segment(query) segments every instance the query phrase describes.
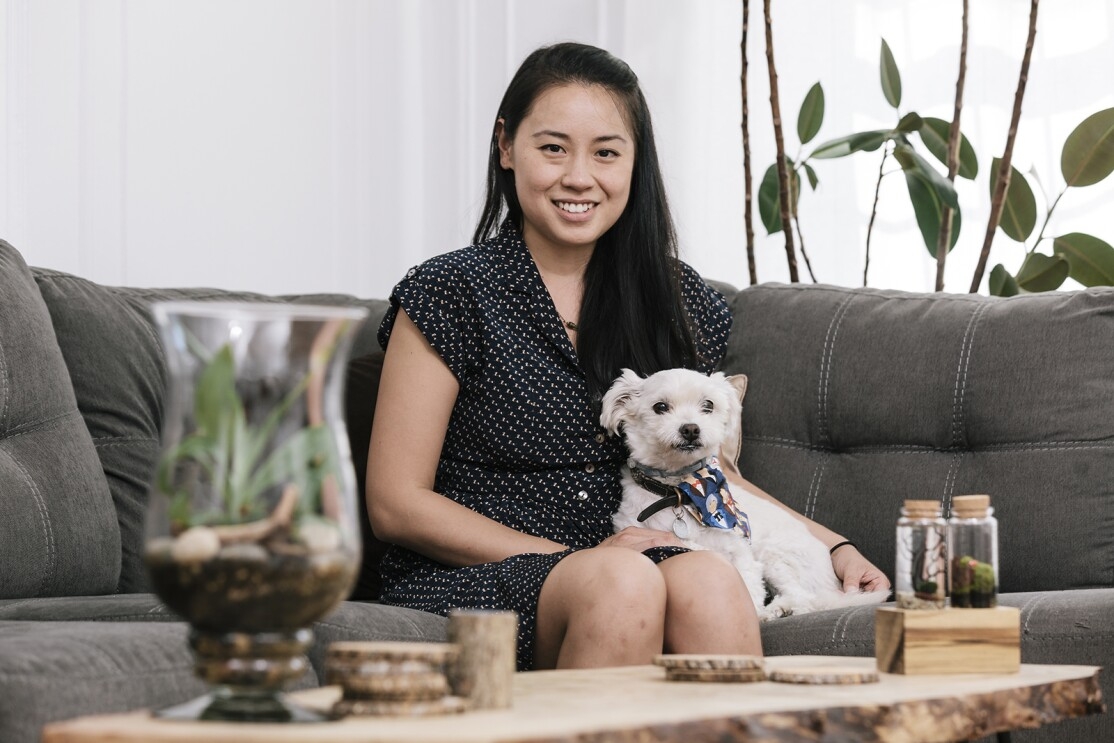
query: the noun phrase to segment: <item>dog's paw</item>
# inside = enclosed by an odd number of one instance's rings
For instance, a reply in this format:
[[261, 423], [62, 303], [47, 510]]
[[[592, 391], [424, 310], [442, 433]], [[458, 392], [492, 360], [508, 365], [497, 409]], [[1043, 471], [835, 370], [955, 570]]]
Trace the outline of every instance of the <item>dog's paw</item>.
[[780, 606], [775, 603], [771, 603], [758, 610], [758, 617], [760, 622], [764, 622], [792, 615], [794, 610], [790, 607], [784, 607]]

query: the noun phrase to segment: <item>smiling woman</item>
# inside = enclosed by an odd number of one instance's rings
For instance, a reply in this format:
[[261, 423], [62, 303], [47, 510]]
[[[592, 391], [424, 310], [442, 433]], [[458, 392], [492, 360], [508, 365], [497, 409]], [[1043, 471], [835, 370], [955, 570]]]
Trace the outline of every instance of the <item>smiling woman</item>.
[[[710, 374], [724, 357], [731, 316], [723, 297], [679, 260], [648, 109], [636, 76], [624, 62], [598, 47], [565, 42], [535, 50], [513, 76], [491, 126], [486, 202], [473, 245], [432, 258], [414, 269], [396, 286], [378, 336], [386, 350], [368, 458], [368, 512], [375, 535], [393, 544], [381, 563], [384, 602], [444, 614], [458, 607], [518, 612], [518, 664], [520, 668], [645, 664], [660, 652], [761, 653], [756, 609], [739, 573], [718, 552], [688, 551], [673, 532], [632, 526], [613, 534], [611, 517], [621, 499], [620, 470], [627, 450], [600, 425], [601, 396], [624, 367], [644, 375], [678, 366]], [[854, 548], [841, 550], [837, 571], [845, 581], [888, 583]], [[816, 526], [826, 546], [843, 538]], [[723, 616], [732, 616], [733, 632], [720, 632]]]

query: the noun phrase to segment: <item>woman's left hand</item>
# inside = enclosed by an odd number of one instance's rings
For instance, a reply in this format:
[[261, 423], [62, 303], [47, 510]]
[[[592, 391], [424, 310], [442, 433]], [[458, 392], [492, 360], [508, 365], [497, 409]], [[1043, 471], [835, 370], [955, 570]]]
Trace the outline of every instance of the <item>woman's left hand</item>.
[[886, 576], [863, 556], [853, 545], [847, 545], [837, 550], [832, 556], [832, 563], [835, 573], [842, 583], [844, 591], [857, 591], [868, 592], [889, 590], [890, 582]]

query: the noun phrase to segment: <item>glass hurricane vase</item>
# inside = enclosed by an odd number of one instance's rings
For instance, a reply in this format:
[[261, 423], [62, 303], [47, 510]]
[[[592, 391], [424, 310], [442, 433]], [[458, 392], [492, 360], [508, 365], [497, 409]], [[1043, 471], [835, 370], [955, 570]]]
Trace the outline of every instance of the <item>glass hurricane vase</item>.
[[196, 672], [212, 688], [208, 695], [157, 714], [168, 717], [255, 721], [309, 721], [322, 717], [290, 703], [282, 693], [283, 686], [305, 674], [312, 623], [334, 609], [348, 594], [358, 574], [360, 535], [354, 475], [342, 407], [344, 368], [355, 331], [367, 315], [366, 309], [261, 303], [161, 302], [152, 307], [166, 351], [169, 375], [160, 454], [149, 497], [145, 558], [153, 589], [165, 604], [188, 622]]

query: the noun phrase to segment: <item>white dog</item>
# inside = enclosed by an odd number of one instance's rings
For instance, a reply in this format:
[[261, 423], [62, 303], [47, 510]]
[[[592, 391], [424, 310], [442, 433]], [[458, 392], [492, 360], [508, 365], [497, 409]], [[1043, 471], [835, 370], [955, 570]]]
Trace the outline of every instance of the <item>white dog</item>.
[[[642, 378], [627, 368], [604, 396], [601, 424], [613, 435], [624, 435], [631, 458], [623, 470], [623, 500], [612, 520], [616, 531], [632, 525], [672, 531], [689, 547], [723, 552], [737, 568], [746, 583], [761, 620], [831, 608], [880, 603], [888, 599], [888, 591], [845, 593], [833, 570], [828, 549], [808, 531], [806, 526], [786, 510], [750, 492], [743, 483], [733, 479], [730, 490], [716, 458], [720, 453], [733, 467], [741, 447], [741, 406], [748, 379], [743, 375], [728, 377], [718, 372], [709, 376], [691, 370], [670, 369]], [[766, 604], [767, 586], [774, 597]]]

